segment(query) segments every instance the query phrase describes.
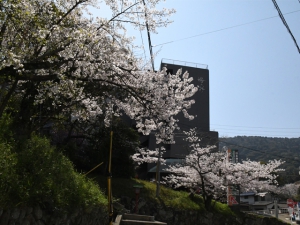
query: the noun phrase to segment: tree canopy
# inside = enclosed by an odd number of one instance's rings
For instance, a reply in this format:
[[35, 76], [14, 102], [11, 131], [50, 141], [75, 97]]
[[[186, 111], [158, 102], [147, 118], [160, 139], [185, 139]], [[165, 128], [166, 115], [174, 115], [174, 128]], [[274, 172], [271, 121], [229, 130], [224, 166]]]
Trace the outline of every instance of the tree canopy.
[[209, 208], [211, 199], [220, 197], [225, 194], [228, 186], [237, 185], [243, 191], [272, 191], [276, 190], [277, 182], [278, 172], [283, 171], [279, 168], [284, 162], [280, 160], [271, 160], [267, 163], [263, 163], [256, 161], [244, 160], [236, 163], [230, 162], [226, 151], [215, 151], [213, 147], [202, 147], [200, 144], [200, 138], [198, 137], [195, 129], [191, 129], [189, 132], [185, 132], [190, 143], [190, 152], [185, 158], [183, 163], [172, 165], [167, 169], [168, 175], [165, 177], [166, 183], [176, 187], [184, 187], [196, 189], [200, 189], [206, 205]]
[[[62, 120], [69, 123], [87, 121], [91, 123], [101, 117], [107, 127], [110, 123], [112, 116], [119, 116], [125, 114], [135, 121], [138, 131], [148, 135], [151, 130], [160, 130], [161, 136], [171, 136], [173, 130], [177, 128], [177, 121], [173, 117], [181, 111], [189, 108], [195, 102], [190, 98], [197, 90], [188, 74], [180, 71], [174, 75], [167, 74], [165, 67], [162, 71], [155, 72], [144, 68], [145, 62], [133, 55], [134, 47], [132, 38], [126, 36], [125, 22], [141, 29], [147, 28], [154, 33], [157, 28], [169, 24], [168, 16], [173, 13], [173, 9], [155, 9], [160, 1], [154, 0], [131, 1], [127, 0], [107, 0], [101, 3], [106, 4], [112, 9], [112, 18], [108, 19], [99, 17], [89, 18], [89, 7], [97, 7], [97, 1], [89, 0], [9, 0], [0, 2], [0, 61], [0, 83], [1, 87], [0, 100], [0, 116], [5, 111], [9, 111], [11, 105], [17, 102], [13, 112], [19, 123], [25, 124], [26, 132], [31, 132], [39, 129], [49, 121]], [[191, 120], [192, 115], [184, 114]]]
[[300, 142], [300, 138], [287, 138], [271, 137], [249, 136], [235, 136], [237, 137], [220, 138], [220, 148], [226, 146], [231, 149], [239, 149], [239, 158], [244, 160], [248, 159], [258, 161], [266, 162], [271, 159], [281, 159], [287, 162], [281, 167], [285, 169], [285, 172], [280, 173], [278, 180], [281, 185], [299, 181], [299, 167], [300, 163], [299, 156]]

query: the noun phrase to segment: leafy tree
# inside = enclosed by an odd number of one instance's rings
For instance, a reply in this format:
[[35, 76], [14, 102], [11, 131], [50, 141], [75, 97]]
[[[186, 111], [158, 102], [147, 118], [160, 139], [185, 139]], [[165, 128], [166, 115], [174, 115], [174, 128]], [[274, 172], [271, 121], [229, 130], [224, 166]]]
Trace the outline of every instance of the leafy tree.
[[[122, 22], [129, 22], [136, 26], [140, 25], [137, 14], [141, 14], [145, 21], [143, 27], [148, 26], [150, 30], [155, 31], [156, 27], [168, 25], [169, 21], [162, 19], [174, 10], [158, 10], [154, 8], [159, 1], [147, 1], [145, 5], [139, 1], [106, 1], [113, 11], [113, 18], [109, 19], [97, 18], [93, 20], [85, 17], [83, 13], [87, 6], [95, 4], [95, 2], [86, 0], [60, 0], [55, 2], [47, 0], [21, 0], [17, 1], [2, 1], [1, 6], [2, 12], [1, 31], [0, 74], [2, 85], [8, 90], [1, 99], [0, 116], [8, 104], [7, 100], [17, 93], [21, 95], [20, 111], [16, 118], [20, 118], [29, 124], [29, 131], [33, 129], [33, 116], [43, 117], [43, 125], [48, 120], [52, 120], [59, 115], [65, 115], [67, 119], [80, 121], [95, 120], [97, 115], [104, 115], [104, 121], [108, 125], [112, 113], [119, 115], [121, 111], [137, 121], [137, 126], [140, 132], [147, 134], [151, 131], [158, 128], [160, 120], [169, 121], [169, 128], [176, 126], [172, 117], [192, 104], [194, 100], [186, 100], [198, 90], [192, 84], [187, 75], [166, 75], [166, 70], [156, 73], [152, 71], [142, 71], [139, 59], [135, 58], [131, 50], [132, 44], [131, 39], [123, 36], [124, 28]], [[34, 109], [34, 105], [41, 106]], [[106, 103], [109, 98], [110, 104]], [[43, 115], [38, 114], [42, 111]]]
[[0, 188], [2, 191], [2, 193], [0, 197], [0, 206], [2, 207], [9, 203], [11, 200], [12, 195], [6, 193], [12, 193], [13, 190], [13, 186], [15, 183], [16, 174], [15, 167], [17, 163], [17, 157], [15, 153], [12, 150], [11, 146], [2, 142], [0, 144], [1, 157], [0, 155]]
[[278, 181], [280, 182], [280, 186], [298, 181], [299, 179], [299, 165], [300, 161], [299, 154], [300, 138], [274, 138], [268, 137], [250, 136], [239, 136], [235, 137], [225, 138], [220, 138], [220, 149], [225, 145], [229, 148], [235, 149], [239, 149], [239, 159], [248, 159], [258, 161], [264, 161], [266, 162], [271, 159], [282, 159], [287, 162], [281, 166], [285, 169], [285, 172], [279, 173]]
[[295, 184], [285, 184], [285, 185], [277, 187], [275, 186], [273, 186], [273, 190], [271, 187], [270, 191], [274, 194], [278, 196], [282, 199], [286, 199], [290, 198], [298, 200], [299, 196], [298, 197], [299, 191], [299, 186]]
[[166, 183], [177, 188], [182, 186], [189, 188], [200, 189], [204, 200], [206, 209], [210, 208], [212, 199], [217, 198], [223, 195], [228, 185], [239, 185], [241, 189], [245, 191], [250, 190], [254, 191], [263, 190], [267, 190], [278, 184], [275, 179], [279, 176], [275, 173], [282, 170], [277, 168], [284, 162], [278, 160], [270, 161], [264, 165], [258, 162], [247, 160], [240, 163], [232, 163], [228, 161], [227, 152], [215, 152], [212, 147], [203, 148], [200, 144], [195, 129], [193, 129], [187, 133], [187, 139], [190, 143], [190, 153], [185, 158], [184, 163], [170, 166], [167, 170], [170, 174], [165, 177]]
[[36, 204], [41, 204], [47, 209], [71, 210], [75, 207], [81, 208], [96, 206], [104, 207], [107, 203], [104, 195], [96, 184], [82, 175], [74, 171], [73, 165], [70, 160], [66, 158], [63, 154], [57, 152], [55, 148], [51, 146], [49, 140], [32, 134], [32, 137], [22, 143], [15, 149], [0, 141], [0, 186], [1, 190], [0, 203], [0, 207], [14, 207], [17, 205], [26, 205], [33, 206]]
[[108, 160], [110, 144], [110, 129], [113, 131], [112, 150], [112, 172], [114, 177], [134, 177], [134, 164], [130, 156], [135, 153], [135, 149], [139, 146], [139, 136], [135, 129], [128, 126], [124, 121], [119, 118], [113, 118], [111, 128], [104, 127], [103, 120], [99, 119], [94, 124], [80, 123], [74, 123], [69, 132], [64, 132], [60, 130], [55, 130], [55, 135], [53, 134], [53, 140], [56, 144], [72, 161], [78, 169], [88, 171], [92, 169], [100, 163], [103, 162], [100, 168], [94, 171], [105, 174], [108, 164]]

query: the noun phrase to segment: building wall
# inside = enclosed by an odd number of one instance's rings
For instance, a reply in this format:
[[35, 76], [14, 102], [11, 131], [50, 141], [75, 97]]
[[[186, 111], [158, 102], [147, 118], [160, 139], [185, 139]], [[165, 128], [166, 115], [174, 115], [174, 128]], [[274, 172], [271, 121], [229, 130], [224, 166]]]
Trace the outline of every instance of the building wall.
[[218, 132], [210, 131], [210, 126], [209, 93], [209, 70], [206, 68], [202, 68], [190, 66], [186, 66], [190, 63], [184, 63], [185, 65], [180, 64], [182, 63], [174, 64], [177, 62], [169, 62], [162, 59], [161, 68], [166, 67], [168, 72], [175, 75], [180, 68], [182, 73], [188, 72], [189, 76], [193, 78], [193, 84], [198, 87], [199, 90], [190, 98], [195, 100], [195, 102], [188, 111], [189, 114], [195, 116], [194, 120], [189, 120], [183, 116], [183, 113], [179, 113], [179, 115], [175, 118], [179, 120], [179, 125], [181, 130], [175, 134], [175, 144], [168, 147], [166, 152], [163, 158], [184, 158], [188, 151], [188, 143], [182, 139], [184, 136], [183, 131], [187, 131], [193, 128], [197, 128], [198, 135], [201, 137], [201, 144], [204, 148], [208, 145], [215, 145], [218, 151]]
[[[181, 132], [179, 132], [174, 134], [174, 136], [175, 144], [165, 145], [164, 146], [166, 149], [165, 153], [162, 158], [185, 158], [185, 157], [189, 152], [189, 144], [188, 142], [184, 140], [185, 134]], [[214, 146], [212, 145], [216, 146], [216, 151], [218, 148], [218, 132], [214, 132], [210, 131], [208, 132], [199, 132], [198, 134], [200, 138], [201, 136], [201, 140], [200, 144], [204, 147], [208, 146], [209, 145]], [[158, 147], [158, 145], [156, 145], [156, 141], [154, 133], [149, 134], [149, 143], [148, 148], [150, 149], [154, 149]]]
[[240, 202], [251, 204], [254, 204], [255, 200], [254, 199], [254, 195], [249, 195], [251, 196], [246, 195], [248, 196], [240, 196]]
[[195, 93], [196, 94], [190, 98], [195, 100], [195, 102], [192, 106], [187, 112], [191, 115], [197, 115], [195, 119], [191, 121], [185, 118], [181, 112], [176, 118], [180, 120], [179, 121], [180, 128], [183, 130], [188, 130], [191, 128], [197, 127], [198, 130], [202, 132], [204, 131], [206, 132], [210, 131], [209, 103], [209, 70], [207, 69], [197, 68], [186, 66], [171, 64], [166, 63], [162, 62], [160, 67], [167, 67], [168, 71], [174, 74], [180, 69], [182, 69], [182, 73], [188, 71], [190, 77], [193, 77], [193, 84], [199, 87], [199, 91]]
[[[175, 118], [179, 120], [178, 126], [179, 124], [180, 129], [181, 130], [174, 134], [175, 144], [168, 145], [164, 145], [166, 151], [162, 158], [172, 158], [183, 159], [189, 152], [188, 143], [182, 139], [186, 137], [183, 132], [188, 131], [192, 128], [196, 128], [198, 134], [201, 138], [201, 144], [204, 148], [208, 145], [215, 145], [217, 152], [219, 148], [218, 139], [218, 132], [210, 131], [210, 123], [209, 96], [209, 70], [206, 68], [202, 68], [173, 63], [162, 61], [161, 68], [166, 66], [168, 73], [174, 74], [180, 69], [182, 69], [182, 74], [187, 71], [189, 74], [189, 76], [193, 78], [193, 84], [198, 87], [198, 91], [190, 98], [195, 100], [195, 102], [188, 111], [189, 114], [195, 116], [194, 120], [190, 120], [184, 117], [183, 113], [179, 113]], [[156, 143], [155, 134], [154, 132], [149, 135], [147, 140], [143, 143], [147, 143], [149, 149], [153, 150], [159, 146]], [[154, 164], [148, 164], [147, 167], [148, 171], [153, 168]]]

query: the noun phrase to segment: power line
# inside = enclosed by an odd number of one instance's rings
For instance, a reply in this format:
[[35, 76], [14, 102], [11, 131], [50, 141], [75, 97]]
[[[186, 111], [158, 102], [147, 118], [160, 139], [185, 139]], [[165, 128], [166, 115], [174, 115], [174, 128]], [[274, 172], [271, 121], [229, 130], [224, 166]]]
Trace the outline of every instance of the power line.
[[[229, 145], [234, 146], [245, 149], [252, 151], [258, 152], [264, 154], [268, 154], [269, 152], [264, 151], [241, 145], [240, 145], [226, 141], [221, 140], [219, 140], [223, 138], [217, 138], [219, 139], [215, 142], [218, 143], [224, 143]], [[284, 156], [272, 153], [272, 156], [278, 157], [280, 159], [284, 159], [297, 162], [300, 163], [300, 159], [297, 159]], [[208, 139], [212, 139], [212, 137], [210, 136], [202, 136]]]
[[[300, 133], [293, 134], [287, 133], [266, 133], [258, 132], [256, 131], [251, 133], [247, 132], [237, 131], [231, 131], [217, 130], [217, 133], [218, 131], [220, 137], [224, 136], [224, 137], [228, 136], [230, 137], [245, 136], [249, 137], [250, 136], [263, 137], [276, 138], [280, 138], [284, 139], [285, 138], [292, 139], [296, 139], [300, 138]], [[213, 129], [212, 131], [214, 131]]]
[[[279, 16], [273, 16], [271, 17], [265, 18], [249, 22], [228, 27], [212, 31], [191, 36], [175, 40], [159, 44], [153, 46], [151, 47], [156, 47], [164, 45], [169, 44], [176, 42], [182, 41], [193, 38], [205, 35], [222, 31], [238, 27], [251, 24], [254, 23], [259, 22], [270, 19], [276, 18]], [[300, 10], [295, 10], [297, 11], [293, 11], [283, 14], [285, 15], [295, 13], [300, 11]]]
[[254, 128], [256, 129], [239, 128], [222, 127], [217, 127], [213, 126], [213, 129], [229, 130], [234, 131], [242, 131], [259, 132], [268, 132], [272, 133], [276, 132], [279, 133], [277, 132], [292, 133], [299, 133], [300, 135], [300, 129], [298, 130], [286, 130], [288, 129], [283, 130], [267, 129], [262, 128], [258, 129]]
[[[284, 132], [285, 133], [292, 133], [296, 134], [295, 133], [300, 135], [300, 131], [296, 132], [298, 131], [283, 131], [267, 130], [250, 130], [236, 129], [224, 128], [220, 128], [223, 130], [235, 131], [248, 132], [248, 131], [253, 132], [272, 133]], [[213, 129], [217, 129], [219, 128], [215, 128]]]
[[[258, 152], [264, 154], [268, 154], [268, 152], [252, 148], [240, 145], [233, 143], [232, 143], [225, 141], [220, 140], [217, 142], [221, 143], [219, 142], [224, 143], [230, 145], [236, 146], [241, 148], [248, 149], [248, 150]], [[292, 161], [299, 162], [300, 164], [300, 160], [298, 159], [288, 157], [280, 155], [279, 155], [272, 153], [272, 157], [273, 156], [277, 157], [281, 159], [286, 159]]]
[[[256, 149], [249, 147], [241, 145], [240, 145], [226, 141], [220, 140], [220, 138], [218, 138], [218, 140], [214, 143], [223, 143], [227, 144], [231, 146], [235, 146], [241, 148], [256, 152], [266, 155], [266, 154], [271, 153], [265, 151]], [[280, 159], [283, 159], [287, 161], [293, 161], [299, 163], [300, 163], [300, 159], [290, 158], [292, 157], [287, 157], [285, 156], [272, 153], [272, 156], [276, 157]], [[178, 137], [186, 138], [187, 136], [183, 133], [175, 133], [175, 135], [178, 139]], [[205, 136], [201, 136], [201, 138], [206, 138], [211, 140], [214, 138], [210, 136], [204, 135]], [[185, 124], [188, 127], [192, 127], [191, 125]], [[185, 146], [184, 144], [180, 144], [181, 146]]]
[[[220, 138], [217, 138], [219, 139], [215, 142], [218, 143], [224, 143], [229, 145], [234, 146], [245, 149], [252, 151], [258, 152], [262, 154], [268, 154], [269, 152], [264, 151], [241, 145], [240, 145], [226, 141], [220, 140]], [[283, 159], [293, 161], [300, 163], [300, 159], [297, 159], [284, 156], [272, 153], [272, 156], [278, 157], [279, 159]], [[202, 138], [212, 139], [212, 137], [210, 136], [202, 136]], [[180, 136], [183, 137], [187, 137], [185, 136]], [[178, 137], [177, 135], [176, 137]]]
[[275, 7], [278, 12], [279, 16], [281, 19], [283, 23], [287, 29], [291, 36], [298, 50], [299, 54], [300, 54], [300, 49], [295, 38], [292, 33], [282, 13], [281, 12], [281, 11], [278, 5], [277, 4], [276, 0], [272, 0]]
[[256, 127], [244, 126], [228, 125], [212, 124], [211, 125], [219, 126], [234, 127], [248, 128], [252, 128], [265, 129], [289, 129], [294, 130], [292, 129], [299, 130], [300, 130], [300, 126], [299, 128], [283, 128], [267, 127]]
[[[250, 135], [251, 136], [266, 136], [267, 132], [271, 135], [273, 132], [272, 137], [279, 137], [283, 138], [291, 136], [293, 134], [299, 134], [299, 138], [300, 136], [300, 128], [276, 128], [256, 127], [246, 127], [244, 128], [248, 128], [252, 129], [253, 128], [258, 129], [256, 128], [263, 129], [275, 129], [270, 131], [266, 130], [249, 130], [225, 128], [211, 127], [210, 130], [212, 131], [216, 131], [220, 133], [233, 134], [236, 136]], [[193, 128], [195, 127], [187, 123], [180, 121], [179, 120], [178, 125], [182, 128]], [[218, 125], [221, 126], [225, 126], [232, 127], [243, 128], [245, 127], [243, 126], [238, 126], [222, 125]], [[198, 128], [202, 127], [202, 123], [197, 123]], [[278, 129], [292, 129], [292, 131], [280, 130]], [[206, 125], [205, 123], [204, 126]], [[264, 133], [265, 133], [265, 134], [261, 134]]]

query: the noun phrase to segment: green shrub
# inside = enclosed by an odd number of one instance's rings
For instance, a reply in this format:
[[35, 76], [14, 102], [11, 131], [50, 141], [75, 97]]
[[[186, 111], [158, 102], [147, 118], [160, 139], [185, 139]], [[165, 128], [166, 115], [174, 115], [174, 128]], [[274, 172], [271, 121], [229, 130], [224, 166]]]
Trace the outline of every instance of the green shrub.
[[13, 137], [13, 134], [11, 130], [12, 119], [11, 118], [9, 115], [4, 113], [0, 118], [0, 142], [11, 143], [13, 140], [12, 135]]
[[212, 207], [213, 211], [214, 211], [223, 215], [232, 216], [236, 215], [235, 214], [230, 208], [227, 204], [225, 204], [218, 202], [214, 200], [212, 200]]
[[13, 148], [12, 146], [13, 142], [12, 133], [10, 128], [12, 120], [11, 119], [9, 115], [5, 114], [3, 114], [0, 118], [0, 188], [1, 192], [0, 197], [0, 206], [4, 206], [10, 202], [10, 197], [7, 193], [12, 193], [13, 185], [15, 184], [16, 178], [16, 172], [15, 170], [17, 162], [17, 157], [15, 153], [13, 152]]
[[[47, 139], [34, 135], [33, 134], [32, 138], [19, 145], [21, 147], [14, 156], [14, 163], [11, 164], [12, 169], [4, 178], [10, 177], [9, 173], [14, 174], [11, 178], [14, 181], [12, 186], [6, 193], [10, 200], [10, 206], [14, 206], [19, 204], [26, 205], [44, 204], [46, 207], [51, 208], [71, 209], [75, 207], [87, 207], [99, 205], [106, 205], [107, 201], [103, 194], [100, 190], [96, 183], [79, 174], [74, 170], [73, 165], [63, 154], [56, 151], [54, 147], [52, 147]], [[4, 160], [2, 154], [0, 162]]]
[[0, 197], [0, 207], [2, 207], [10, 203], [10, 197], [9, 193], [13, 193], [13, 187], [15, 183], [17, 175], [15, 170], [17, 162], [17, 158], [15, 153], [12, 153], [11, 148], [11, 146], [5, 143], [0, 143], [0, 188], [1, 192]]

